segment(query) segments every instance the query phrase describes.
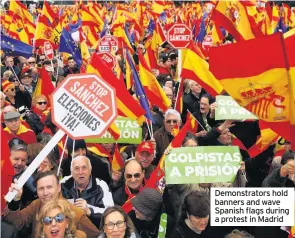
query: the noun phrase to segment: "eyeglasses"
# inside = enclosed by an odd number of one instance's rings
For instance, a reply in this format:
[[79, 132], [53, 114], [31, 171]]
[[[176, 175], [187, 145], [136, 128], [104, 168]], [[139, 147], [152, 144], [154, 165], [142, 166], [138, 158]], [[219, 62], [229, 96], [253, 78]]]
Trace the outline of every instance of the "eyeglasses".
[[45, 61], [45, 58], [43, 59], [40, 58], [39, 60], [41, 61]]
[[38, 105], [42, 105], [42, 104], [46, 105], [48, 103], [45, 101], [41, 102], [37, 102]]
[[13, 92], [15, 91], [15, 88], [10, 88], [10, 91]]
[[37, 62], [33, 61], [35, 62], [28, 62], [28, 64], [35, 64]]
[[43, 223], [46, 225], [50, 225], [52, 223], [53, 219], [58, 223], [62, 223], [65, 219], [66, 218], [64, 214], [60, 213], [58, 214], [54, 217], [51, 217], [47, 216], [42, 219]]
[[110, 222], [107, 224], [105, 224], [105, 227], [109, 230], [113, 230], [116, 225], [118, 229], [119, 228], [120, 228], [124, 227], [125, 223], [125, 221], [118, 221], [115, 223]]
[[140, 178], [141, 174], [140, 173], [130, 174], [128, 173], [125, 175], [126, 179], [131, 179], [133, 177], [137, 179]]
[[166, 120], [167, 125], [168, 124], [172, 124], [170, 123], [173, 122], [175, 124], [179, 122], [176, 120]]

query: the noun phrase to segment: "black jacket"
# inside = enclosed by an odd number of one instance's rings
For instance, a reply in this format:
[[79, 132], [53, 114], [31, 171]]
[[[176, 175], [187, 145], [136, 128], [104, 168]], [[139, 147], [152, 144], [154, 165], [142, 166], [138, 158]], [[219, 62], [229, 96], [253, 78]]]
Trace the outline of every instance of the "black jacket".
[[78, 66], [76, 65], [72, 68], [70, 68], [70, 67], [66, 65], [63, 70], [64, 70], [64, 77], [65, 77], [69, 74], [79, 74], [80, 72], [80, 70]]
[[28, 111], [23, 118], [28, 124], [32, 130], [33, 130], [36, 135], [40, 133], [44, 130], [44, 125], [41, 121], [38, 115], [31, 111]]
[[186, 120], [187, 110], [189, 110], [192, 114], [198, 111], [199, 111], [200, 106], [199, 105], [200, 99], [202, 95], [202, 92], [199, 97], [197, 97], [191, 92], [183, 96], [183, 106], [182, 117], [182, 121], [184, 124]]
[[[193, 115], [202, 126], [199, 125], [198, 128], [197, 132], [199, 132], [205, 129], [206, 131], [206, 128], [204, 120], [200, 112], [201, 111], [196, 111], [198, 112], [193, 113]], [[206, 117], [207, 121], [207, 122], [212, 129], [216, 124], [216, 122], [214, 118], [210, 118], [210, 112], [209, 112]]]
[[63, 197], [67, 199], [74, 200], [81, 198], [87, 201], [88, 206], [91, 211], [89, 218], [92, 222], [94, 224], [99, 228], [101, 216], [107, 207], [114, 205], [112, 195], [107, 184], [103, 181], [92, 176], [90, 177], [92, 185], [90, 188], [85, 190], [81, 193], [77, 191], [74, 187], [74, 180], [72, 176], [68, 176], [61, 179], [62, 191]]

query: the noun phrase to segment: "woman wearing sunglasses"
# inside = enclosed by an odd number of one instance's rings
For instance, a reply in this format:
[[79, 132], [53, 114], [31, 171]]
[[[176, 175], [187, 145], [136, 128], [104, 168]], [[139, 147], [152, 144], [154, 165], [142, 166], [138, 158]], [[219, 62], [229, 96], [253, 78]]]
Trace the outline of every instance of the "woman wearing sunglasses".
[[36, 113], [39, 117], [42, 123], [44, 124], [44, 122], [48, 113], [50, 110], [50, 108], [48, 106], [48, 101], [46, 96], [44, 95], [39, 95], [35, 97], [34, 97], [32, 102], [32, 106], [34, 113]]
[[49, 202], [44, 205], [37, 216], [37, 219], [39, 222], [36, 229], [37, 238], [84, 238], [87, 236], [84, 232], [77, 230], [74, 224], [75, 215], [73, 211], [71, 211], [69, 204], [66, 200], [62, 199], [57, 199], [59, 200]]
[[100, 229], [103, 233], [97, 238], [134, 238], [139, 237], [135, 235], [135, 229], [133, 224], [131, 220], [125, 212], [121, 207], [116, 205], [117, 206], [110, 207], [106, 209], [102, 216], [100, 225]]

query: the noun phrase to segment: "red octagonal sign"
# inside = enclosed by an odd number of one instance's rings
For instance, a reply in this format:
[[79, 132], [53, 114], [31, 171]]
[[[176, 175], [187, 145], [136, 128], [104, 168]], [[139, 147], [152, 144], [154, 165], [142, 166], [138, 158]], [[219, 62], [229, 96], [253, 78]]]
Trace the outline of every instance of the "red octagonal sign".
[[168, 43], [173, 47], [177, 49], [180, 49], [185, 48], [189, 45], [190, 41], [192, 38], [192, 33], [190, 29], [184, 24], [175, 24], [168, 30], [167, 35]]
[[111, 54], [107, 52], [100, 52], [96, 54], [106, 63], [106, 64], [109, 68], [114, 69], [115, 65], [116, 65], [116, 61], [115, 57]]
[[76, 75], [72, 74], [67, 76], [67, 77], [62, 83], [54, 92], [51, 97], [52, 103], [52, 119], [55, 124], [73, 139], [83, 139], [88, 137], [101, 136], [108, 128], [117, 116], [116, 95], [115, 89], [102, 79], [95, 74], [82, 74]]

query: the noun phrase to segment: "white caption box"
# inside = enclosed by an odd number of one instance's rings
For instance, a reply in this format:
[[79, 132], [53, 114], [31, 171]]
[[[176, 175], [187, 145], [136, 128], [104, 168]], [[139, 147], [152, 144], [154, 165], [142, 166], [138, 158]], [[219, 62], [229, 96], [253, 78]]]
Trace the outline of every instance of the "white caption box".
[[214, 226], [294, 226], [294, 188], [211, 188], [210, 205], [211, 203], [211, 225]]

